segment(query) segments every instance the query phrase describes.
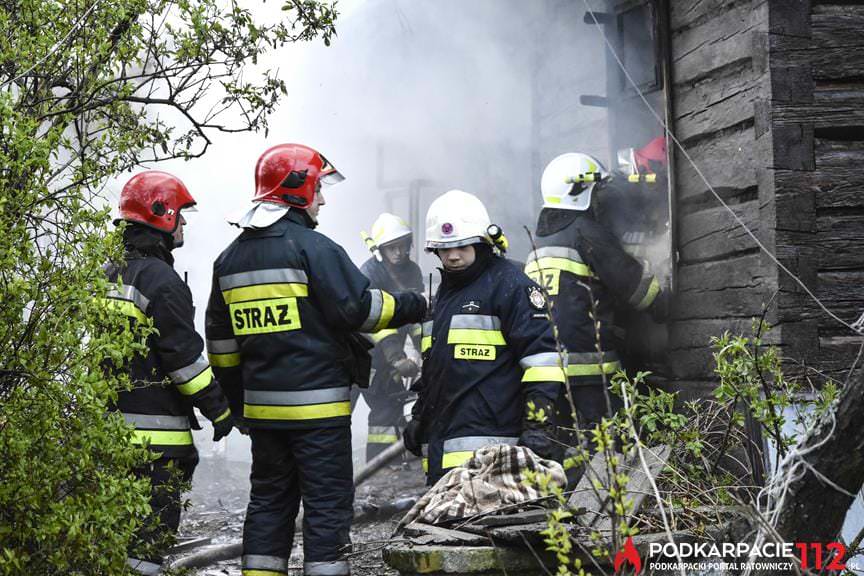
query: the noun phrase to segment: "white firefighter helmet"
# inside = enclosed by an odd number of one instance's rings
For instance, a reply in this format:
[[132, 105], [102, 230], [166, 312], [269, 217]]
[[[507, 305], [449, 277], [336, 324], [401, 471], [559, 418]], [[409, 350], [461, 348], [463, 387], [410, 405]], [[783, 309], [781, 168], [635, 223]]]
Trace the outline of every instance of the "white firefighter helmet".
[[410, 239], [412, 235], [412, 230], [404, 219], [393, 214], [385, 212], [378, 216], [373, 224], [371, 232], [373, 240], [376, 246], [382, 247], [401, 239]]
[[491, 245], [492, 241], [487, 231], [491, 223], [487, 210], [483, 204], [476, 196], [463, 191], [454, 189], [447, 192], [435, 199], [429, 207], [426, 217], [426, 250], [460, 247], [476, 243], [484, 242]]
[[597, 182], [605, 179], [608, 175], [600, 162], [587, 154], [579, 153], [565, 153], [554, 158], [545, 168], [541, 180], [541, 191], [543, 198], [543, 207], [584, 211], [590, 207], [592, 192]]

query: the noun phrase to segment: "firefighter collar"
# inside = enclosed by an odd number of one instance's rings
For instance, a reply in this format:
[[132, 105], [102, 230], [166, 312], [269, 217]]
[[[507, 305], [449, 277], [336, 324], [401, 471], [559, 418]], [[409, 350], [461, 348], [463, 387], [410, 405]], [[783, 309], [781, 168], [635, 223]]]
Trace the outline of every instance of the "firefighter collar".
[[267, 202], [253, 202], [252, 204], [245, 207], [228, 216], [227, 221], [231, 224], [246, 229], [263, 229], [268, 227], [278, 221], [289, 211], [290, 207], [283, 205]]

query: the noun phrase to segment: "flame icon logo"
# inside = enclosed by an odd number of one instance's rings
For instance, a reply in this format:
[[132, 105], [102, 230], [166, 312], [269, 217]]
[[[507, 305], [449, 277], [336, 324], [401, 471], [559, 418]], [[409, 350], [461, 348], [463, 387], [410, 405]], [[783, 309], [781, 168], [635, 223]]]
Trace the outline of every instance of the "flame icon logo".
[[634, 574], [637, 575], [641, 572], [642, 565], [640, 556], [632, 541], [632, 537], [628, 537], [627, 541], [621, 550], [616, 553], [613, 566], [615, 574], [618, 574], [620, 570], [625, 564], [631, 564], [634, 568]]

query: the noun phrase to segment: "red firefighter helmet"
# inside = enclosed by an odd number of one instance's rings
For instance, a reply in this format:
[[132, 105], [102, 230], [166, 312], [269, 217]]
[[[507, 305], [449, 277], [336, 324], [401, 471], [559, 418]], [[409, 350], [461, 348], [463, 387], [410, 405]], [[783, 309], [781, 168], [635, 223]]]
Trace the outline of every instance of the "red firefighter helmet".
[[318, 182], [326, 185], [342, 181], [344, 177], [316, 150], [300, 144], [281, 144], [272, 147], [263, 153], [257, 162], [255, 176], [256, 191], [253, 201], [263, 201], [303, 208], [309, 207], [314, 197]]
[[180, 210], [194, 206], [196, 202], [180, 179], [166, 172], [151, 170], [133, 176], [125, 185], [121, 193], [119, 206], [120, 220], [139, 223], [164, 232], [173, 233], [178, 226]]

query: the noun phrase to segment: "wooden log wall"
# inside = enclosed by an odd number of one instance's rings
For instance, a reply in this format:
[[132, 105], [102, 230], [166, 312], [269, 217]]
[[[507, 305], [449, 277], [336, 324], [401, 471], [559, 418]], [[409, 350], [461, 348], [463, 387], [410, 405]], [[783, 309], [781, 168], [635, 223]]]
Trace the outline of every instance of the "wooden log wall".
[[[674, 132], [715, 191], [758, 236], [765, 232], [760, 212], [759, 170], [767, 164], [767, 150], [757, 144], [756, 104], [765, 92], [766, 58], [759, 46], [768, 24], [768, 2], [758, 0], [691, 0], [670, 2], [670, 49]], [[716, 200], [694, 167], [679, 150], [675, 155], [678, 238], [678, 284], [670, 331], [668, 360], [670, 373], [679, 380], [676, 387], [687, 396], [705, 395], [715, 384], [710, 339], [726, 331], [750, 333], [751, 319], [759, 315], [772, 294], [777, 282], [766, 271], [764, 260], [754, 240], [736, 222], [732, 215]]]
[[[772, 4], [768, 39], [771, 82], [771, 98], [764, 124], [773, 141], [773, 161], [767, 170], [762, 195], [767, 201], [765, 219], [773, 218], [774, 242], [780, 260], [797, 273], [828, 308], [850, 324], [864, 312], [864, 32], [864, 3], [852, 1], [778, 0]], [[818, 383], [827, 376], [844, 382], [861, 344], [861, 338], [825, 314], [796, 286], [781, 274], [779, 307], [775, 320], [781, 328], [781, 341], [788, 355], [804, 363], [807, 373]]]

